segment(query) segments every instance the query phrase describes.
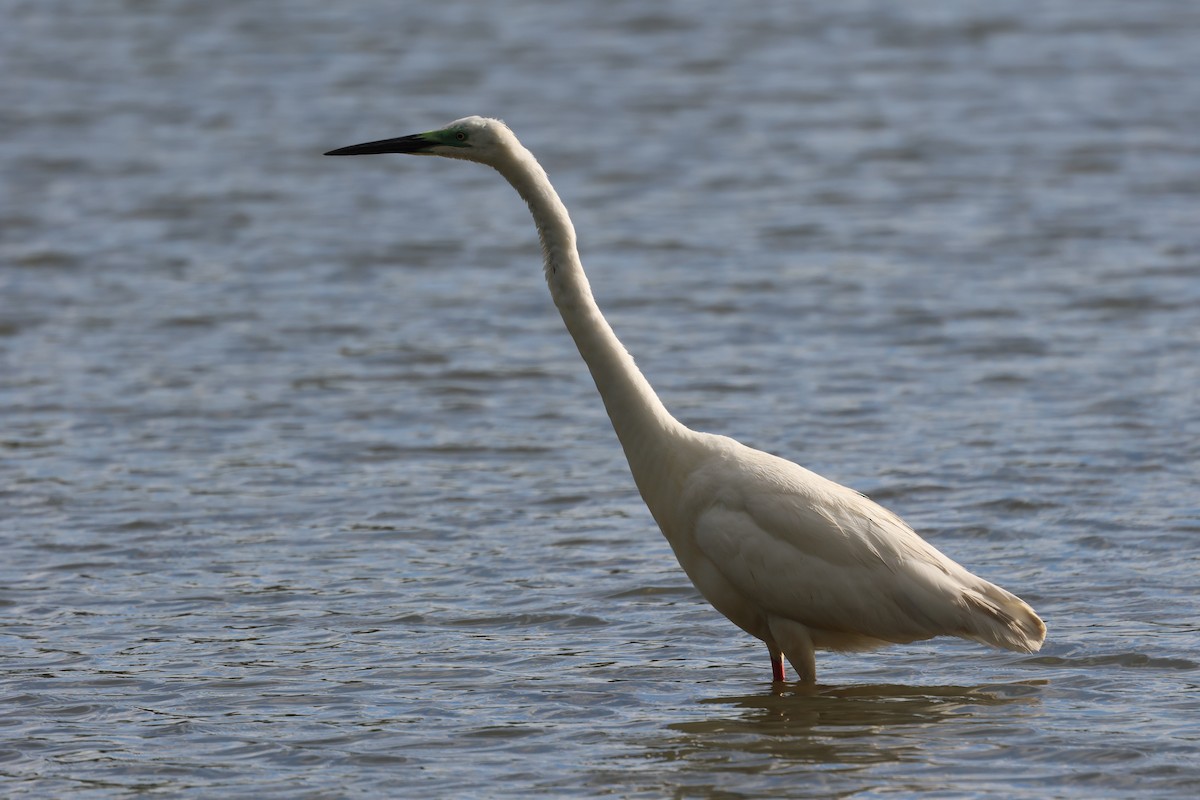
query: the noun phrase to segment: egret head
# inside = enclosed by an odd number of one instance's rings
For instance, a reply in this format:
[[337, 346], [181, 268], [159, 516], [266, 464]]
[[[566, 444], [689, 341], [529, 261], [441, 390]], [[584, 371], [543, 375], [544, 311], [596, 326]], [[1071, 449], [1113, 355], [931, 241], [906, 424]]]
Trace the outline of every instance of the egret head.
[[511, 153], [516, 140], [509, 128], [500, 120], [471, 116], [453, 122], [441, 129], [407, 136], [364, 143], [329, 151], [325, 155], [333, 156], [390, 153], [405, 153], [417, 155], [431, 155], [470, 160], [494, 166], [506, 155]]

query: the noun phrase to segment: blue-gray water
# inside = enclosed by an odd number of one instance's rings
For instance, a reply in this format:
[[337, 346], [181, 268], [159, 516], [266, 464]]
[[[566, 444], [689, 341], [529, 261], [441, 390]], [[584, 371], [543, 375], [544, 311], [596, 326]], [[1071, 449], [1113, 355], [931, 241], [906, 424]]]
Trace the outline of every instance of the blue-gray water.
[[[0, 793], [7, 797], [981, 797], [1194, 798], [1200, 791], [1200, 79], [1200, 5], [1182, 2], [458, 3], [8, 1], [0, 34]], [[669, 406], [684, 421], [790, 457], [890, 505], [948, 554], [1031, 601], [1050, 626], [1044, 651], [1028, 657], [949, 640], [818, 659], [820, 691], [772, 690], [765, 649], [707, 608], [687, 582], [638, 498], [600, 403], [542, 285], [536, 239], [523, 205], [498, 176], [476, 165], [400, 158], [322, 159], [330, 147], [423, 130], [473, 112], [504, 117], [546, 165], [573, 213], [598, 300]]]

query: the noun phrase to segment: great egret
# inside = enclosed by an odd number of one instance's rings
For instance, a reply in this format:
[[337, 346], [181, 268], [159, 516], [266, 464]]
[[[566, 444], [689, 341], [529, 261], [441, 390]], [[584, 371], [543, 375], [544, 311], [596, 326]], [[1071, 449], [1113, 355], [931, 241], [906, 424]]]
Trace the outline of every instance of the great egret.
[[483, 163], [500, 172], [529, 206], [541, 241], [546, 278], [552, 297], [597, 386], [641, 495], [687, 575], [707, 601], [744, 631], [762, 640], [769, 649], [774, 681], [785, 681], [784, 655], [805, 683], [815, 683], [815, 649], [858, 650], [949, 635], [1019, 652], [1037, 652], [1045, 637], [1045, 623], [1018, 597], [976, 576], [923, 540], [899, 517], [861, 494], [779, 457], [753, 449], [727, 437], [689, 430], [669, 413], [607, 323], [593, 297], [577, 251], [575, 231], [565, 207], [539, 163], [503, 122], [474, 116], [458, 120], [440, 130], [343, 147], [325, 155], [401, 153], [440, 156]]

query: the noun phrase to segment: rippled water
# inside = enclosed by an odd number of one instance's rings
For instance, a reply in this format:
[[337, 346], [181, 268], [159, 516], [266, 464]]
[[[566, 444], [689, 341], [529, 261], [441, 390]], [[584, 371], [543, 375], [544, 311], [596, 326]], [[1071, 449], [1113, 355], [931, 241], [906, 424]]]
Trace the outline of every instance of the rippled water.
[[[455, 797], [1194, 797], [1200, 790], [1200, 479], [1200, 142], [1200, 7], [1181, 2], [827, 3], [249, 3], [11, 1], [0, 32], [0, 547], [0, 795], [62, 796]], [[668, 404], [684, 421], [792, 457], [893, 507], [951, 556], [1029, 599], [1050, 625], [1043, 653], [1025, 657], [949, 640], [818, 659], [819, 690], [772, 689], [765, 649], [708, 609], [687, 582], [637, 497], [597, 396], [541, 285], [536, 241], [523, 206], [497, 176], [477, 166], [416, 159], [321, 159], [330, 147], [421, 130], [472, 112], [504, 117], [544, 161], [573, 211], [597, 298]]]

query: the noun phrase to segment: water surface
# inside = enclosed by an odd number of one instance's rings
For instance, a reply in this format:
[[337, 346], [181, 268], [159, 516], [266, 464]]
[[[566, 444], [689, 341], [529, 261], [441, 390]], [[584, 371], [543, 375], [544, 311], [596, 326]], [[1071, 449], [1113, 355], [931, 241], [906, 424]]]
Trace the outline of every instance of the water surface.
[[[0, 34], [0, 401], [1, 794], [11, 797], [398, 797], [1194, 797], [1200, 789], [1199, 545], [1200, 117], [1200, 10], [1184, 3], [722, 3], [490, 4], [113, 2], [89, 4], [10, 2]], [[948, 555], [1027, 598], [1050, 626], [1044, 651], [1028, 657], [949, 640], [818, 659], [819, 689], [772, 688], [765, 650], [713, 612], [690, 587], [640, 502], [599, 401], [541, 283], [535, 234], [520, 201], [496, 175], [474, 165], [415, 159], [321, 159], [331, 147], [428, 129], [471, 112], [504, 117], [543, 160], [572, 211], [597, 298], [667, 404], [683, 421], [789, 457], [892, 506]]]

